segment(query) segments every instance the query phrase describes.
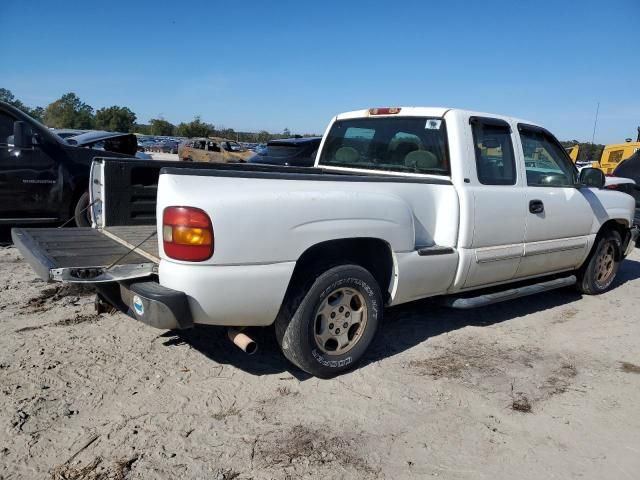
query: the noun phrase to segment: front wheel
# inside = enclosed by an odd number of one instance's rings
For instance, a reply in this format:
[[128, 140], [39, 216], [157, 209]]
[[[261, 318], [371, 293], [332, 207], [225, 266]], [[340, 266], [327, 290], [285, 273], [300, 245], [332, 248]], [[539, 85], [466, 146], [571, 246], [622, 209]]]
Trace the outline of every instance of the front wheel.
[[312, 375], [323, 378], [333, 377], [350, 369], [360, 360], [375, 337], [383, 316], [383, 302], [379, 286], [371, 274], [365, 269], [356, 265], [342, 265], [327, 270], [316, 279], [307, 291], [294, 295], [283, 307], [275, 323], [276, 336], [285, 357], [304, 371]]
[[577, 287], [580, 292], [589, 295], [595, 295], [603, 293], [610, 287], [614, 280], [618, 271], [622, 257], [622, 241], [620, 235], [617, 231], [611, 230], [598, 236], [597, 242], [592, 253], [578, 273], [578, 280]]

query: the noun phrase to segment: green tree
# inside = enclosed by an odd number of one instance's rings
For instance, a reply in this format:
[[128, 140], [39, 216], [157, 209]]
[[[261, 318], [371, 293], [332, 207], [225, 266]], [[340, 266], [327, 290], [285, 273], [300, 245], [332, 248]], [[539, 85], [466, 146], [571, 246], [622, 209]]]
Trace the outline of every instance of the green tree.
[[0, 88], [0, 100], [9, 104], [21, 110], [26, 111], [27, 107], [19, 100], [18, 100], [10, 90], [4, 88]]
[[174, 135], [176, 127], [172, 124], [162, 118], [152, 119], [149, 121], [150, 127], [150, 134], [153, 135], [167, 136]]
[[133, 127], [133, 132], [143, 135], [151, 135], [151, 125], [147, 124], [134, 124]]
[[64, 95], [59, 99], [48, 105], [44, 113], [44, 118], [45, 122], [49, 127], [58, 128], [65, 128], [88, 129], [92, 128], [94, 120], [92, 107], [81, 101], [79, 97], [74, 93], [71, 92]]
[[291, 131], [287, 128], [285, 128], [282, 135], [285, 137], [291, 137]]
[[264, 130], [261, 131], [256, 134], [256, 141], [259, 143], [267, 143], [271, 138], [271, 134], [268, 132]]
[[41, 107], [36, 107], [32, 109], [27, 106], [14, 96], [14, 94], [9, 90], [4, 88], [0, 88], [0, 101], [3, 101], [21, 110], [29, 115], [35, 119], [42, 122], [43, 118], [44, 109]]
[[95, 116], [95, 128], [108, 131], [127, 132], [132, 131], [136, 118], [136, 114], [126, 107], [112, 106], [97, 110]]
[[580, 145], [580, 149], [578, 155], [578, 161], [584, 161], [595, 162], [600, 161], [604, 147], [604, 145], [600, 144], [584, 143]]
[[212, 135], [215, 131], [215, 127], [211, 124], [202, 121], [200, 117], [196, 116], [192, 122], [186, 123], [180, 123], [177, 128], [177, 135], [180, 136], [192, 138], [195, 137], [207, 137]]
[[31, 117], [40, 122], [44, 122], [45, 109], [39, 106], [32, 109], [29, 109], [28, 113]]
[[228, 139], [234, 140], [237, 138], [237, 134], [233, 128], [226, 128], [224, 129], [219, 131], [221, 137]]

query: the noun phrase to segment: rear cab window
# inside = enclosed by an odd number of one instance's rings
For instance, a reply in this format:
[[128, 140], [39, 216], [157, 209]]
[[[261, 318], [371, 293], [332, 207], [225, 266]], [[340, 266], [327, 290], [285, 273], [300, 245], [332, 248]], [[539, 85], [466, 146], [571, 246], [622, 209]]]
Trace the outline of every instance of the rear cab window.
[[338, 120], [333, 124], [327, 136], [319, 161], [319, 166], [342, 167], [393, 172], [442, 175], [450, 175], [448, 155], [446, 125], [444, 119], [425, 117], [379, 117]]
[[471, 117], [470, 122], [472, 130], [478, 180], [483, 185], [515, 185], [517, 174], [514, 151], [511, 135], [511, 126], [505, 121], [491, 118]]

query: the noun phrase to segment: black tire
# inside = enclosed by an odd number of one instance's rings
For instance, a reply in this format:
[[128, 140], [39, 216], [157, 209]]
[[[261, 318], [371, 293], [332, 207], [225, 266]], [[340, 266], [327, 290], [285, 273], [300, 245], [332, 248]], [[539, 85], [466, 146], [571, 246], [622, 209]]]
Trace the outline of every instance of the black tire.
[[[383, 301], [379, 286], [373, 276], [365, 269], [357, 265], [347, 264], [330, 268], [320, 275], [308, 286], [289, 296], [275, 321], [276, 338], [286, 358], [305, 372], [321, 378], [330, 378], [351, 369], [356, 365], [375, 338], [383, 317]], [[352, 325], [342, 332], [343, 337], [347, 331], [352, 334], [351, 327], [355, 327], [353, 345], [343, 353], [328, 353], [324, 351], [331, 339], [322, 348], [316, 341], [318, 310], [325, 301], [330, 302], [331, 296], [342, 289], [354, 293], [360, 303], [360, 309], [364, 305], [365, 319], [362, 323]], [[334, 333], [340, 333], [338, 328]]]
[[74, 212], [74, 216], [75, 222], [78, 227], [87, 227], [91, 226], [90, 214], [88, 209], [89, 203], [89, 193], [85, 191], [80, 197], [75, 207]]
[[595, 246], [584, 264], [577, 273], [577, 289], [582, 293], [588, 295], [597, 295], [607, 291], [615, 279], [618, 270], [622, 259], [622, 242], [620, 234], [614, 230], [608, 230], [598, 235]]

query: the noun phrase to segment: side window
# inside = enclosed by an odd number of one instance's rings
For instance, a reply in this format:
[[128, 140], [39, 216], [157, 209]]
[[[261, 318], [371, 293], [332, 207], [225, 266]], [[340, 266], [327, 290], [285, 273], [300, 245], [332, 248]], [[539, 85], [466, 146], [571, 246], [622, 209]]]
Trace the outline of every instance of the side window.
[[8, 141], [8, 137], [13, 136], [13, 129], [14, 119], [4, 113], [0, 112], [0, 145], [7, 145]]
[[562, 147], [548, 134], [542, 130], [520, 126], [520, 136], [522, 144], [526, 170], [527, 182], [528, 186], [547, 186], [570, 187], [575, 186], [577, 173], [570, 159]]
[[489, 119], [485, 120], [478, 118], [472, 118], [471, 121], [478, 179], [483, 185], [514, 185], [517, 180], [514, 151], [511, 136], [511, 127], [505, 122]]
[[619, 163], [622, 159], [624, 152], [624, 150], [617, 150], [615, 151], [611, 151], [609, 155], [608, 162], [609, 163]]

